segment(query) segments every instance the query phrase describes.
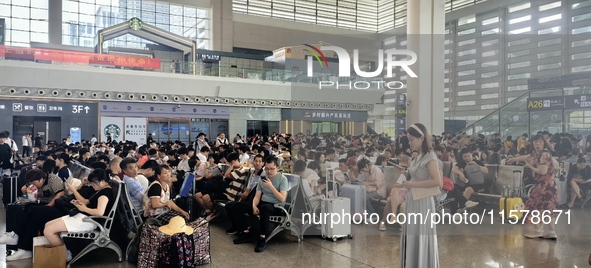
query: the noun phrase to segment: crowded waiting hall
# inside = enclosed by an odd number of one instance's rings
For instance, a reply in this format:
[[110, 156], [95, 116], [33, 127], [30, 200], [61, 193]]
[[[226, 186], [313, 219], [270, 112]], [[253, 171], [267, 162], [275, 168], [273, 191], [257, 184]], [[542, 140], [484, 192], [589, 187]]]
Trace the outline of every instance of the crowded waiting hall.
[[591, 120], [591, 0], [0, 0], [0, 197], [0, 267], [36, 268], [95, 267], [376, 267], [427, 268], [586, 267], [591, 265]]

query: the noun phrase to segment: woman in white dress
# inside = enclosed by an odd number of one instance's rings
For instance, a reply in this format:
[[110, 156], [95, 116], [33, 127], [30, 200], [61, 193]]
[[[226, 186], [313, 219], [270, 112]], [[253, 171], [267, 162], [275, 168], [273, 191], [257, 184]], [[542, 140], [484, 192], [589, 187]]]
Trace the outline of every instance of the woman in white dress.
[[425, 126], [419, 123], [409, 126], [407, 131], [411, 150], [419, 152], [418, 156], [412, 160], [411, 165], [408, 169], [408, 171], [400, 170], [410, 180], [394, 186], [400, 188], [405, 188], [409, 190], [406, 200], [406, 212], [411, 213], [420, 214], [421, 218], [416, 217], [421, 221], [427, 217], [426, 225], [421, 222], [410, 222], [408, 220], [404, 223], [401, 238], [401, 268], [412, 268], [416, 267], [427, 268], [439, 268], [439, 259], [437, 241], [437, 235], [435, 225], [432, 226], [430, 219], [430, 213], [436, 213], [433, 196], [424, 197], [419, 199], [413, 196], [412, 188], [424, 188], [423, 190], [433, 189], [437, 187], [442, 188], [442, 177], [439, 171], [439, 163], [436, 155], [432, 148], [431, 136], [429, 135]]

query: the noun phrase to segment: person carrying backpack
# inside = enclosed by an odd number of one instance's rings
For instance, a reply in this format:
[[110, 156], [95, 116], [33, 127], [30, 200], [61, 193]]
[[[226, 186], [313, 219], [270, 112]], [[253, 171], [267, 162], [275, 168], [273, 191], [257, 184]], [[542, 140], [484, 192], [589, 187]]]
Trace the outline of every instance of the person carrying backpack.
[[469, 201], [471, 196], [474, 192], [477, 192], [484, 189], [484, 174], [488, 174], [488, 169], [482, 161], [474, 160], [472, 154], [469, 149], [465, 148], [460, 151], [462, 158], [453, 168], [452, 173], [457, 175], [459, 179], [456, 183], [456, 187], [458, 187], [464, 193], [464, 197]]

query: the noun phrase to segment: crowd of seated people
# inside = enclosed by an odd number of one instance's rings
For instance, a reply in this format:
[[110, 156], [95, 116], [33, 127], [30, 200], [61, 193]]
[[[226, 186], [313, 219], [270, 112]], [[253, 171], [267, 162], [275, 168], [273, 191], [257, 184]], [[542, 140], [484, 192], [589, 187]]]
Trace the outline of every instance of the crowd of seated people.
[[[333, 182], [327, 180], [327, 170], [334, 167], [334, 177], [337, 188], [345, 184], [363, 184], [367, 189], [367, 212], [378, 212], [384, 217], [389, 213], [399, 213], [399, 205], [405, 202], [406, 190], [397, 188], [388, 191], [386, 181], [393, 178], [384, 178], [383, 168], [390, 166], [407, 166], [418, 153], [411, 150], [405, 131], [396, 138], [384, 134], [349, 136], [334, 134], [318, 135], [288, 134], [247, 137], [236, 136], [232, 142], [222, 133], [211, 141], [201, 132], [193, 143], [185, 144], [179, 141], [158, 143], [149, 137], [147, 144], [141, 145], [131, 142], [104, 142], [68, 144], [37, 150], [37, 164], [23, 170], [22, 177], [26, 179], [21, 190], [26, 192], [29, 185], [35, 185], [43, 193], [41, 200], [48, 205], [27, 207], [24, 224], [0, 238], [0, 243], [17, 245], [19, 250], [8, 258], [9, 261], [31, 257], [32, 238], [41, 232], [51, 237], [51, 244], [58, 245], [62, 243], [57, 233], [88, 228], [79, 224], [85, 215], [103, 215], [110, 205], [112, 195], [106, 194], [109, 180], [124, 180], [133, 207], [147, 217], [156, 217], [166, 220], [177, 214], [189, 219], [189, 211], [173, 202], [187, 173], [195, 173], [195, 204], [202, 216], [211, 221], [224, 209], [232, 226], [226, 233], [239, 235], [233, 242], [239, 245], [257, 238], [256, 252], [264, 251], [266, 237], [270, 228], [269, 217], [280, 212], [272, 204], [285, 202], [288, 180], [280, 173], [294, 173], [301, 177], [307, 197], [332, 196]], [[501, 165], [508, 159], [529, 154], [534, 148], [526, 133], [515, 140], [495, 134], [490, 136], [445, 133], [433, 137], [434, 148], [441, 161], [455, 162], [451, 173], [458, 177], [448, 195], [456, 200], [450, 204], [452, 213], [463, 207], [473, 207], [479, 204], [470, 200], [473, 194], [483, 189], [482, 176], [488, 172], [485, 164]], [[591, 179], [588, 164], [591, 157], [591, 136], [577, 138], [567, 134], [552, 135], [543, 131], [538, 134], [548, 139], [552, 155], [575, 165], [569, 172], [568, 179], [572, 189], [570, 207], [587, 192]], [[69, 166], [73, 160], [93, 169], [92, 175], [82, 179], [82, 184], [78, 188], [66, 183], [72, 176]], [[248, 215], [259, 215], [261, 232], [258, 236], [252, 235], [244, 216]], [[386, 230], [386, 219], [382, 218], [379, 230]], [[69, 216], [71, 208], [78, 208], [80, 213]], [[376, 199], [384, 201], [385, 207], [377, 207]], [[227, 203], [222, 210], [218, 202]], [[96, 197], [97, 192], [104, 193]]]

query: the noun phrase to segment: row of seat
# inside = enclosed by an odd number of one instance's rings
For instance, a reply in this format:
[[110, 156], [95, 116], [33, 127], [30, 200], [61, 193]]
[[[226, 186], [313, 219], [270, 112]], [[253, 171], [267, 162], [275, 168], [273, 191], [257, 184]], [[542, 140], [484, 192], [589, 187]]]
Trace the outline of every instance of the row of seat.
[[[127, 189], [126, 185], [123, 181], [115, 180], [111, 180], [110, 185], [115, 195], [114, 205], [108, 213], [104, 216], [89, 216], [82, 221], [93, 223], [96, 227], [93, 231], [78, 233], [74, 232], [62, 233], [62, 238], [90, 240], [90, 243], [68, 263], [68, 268], [74, 263], [88, 253], [96, 249], [103, 248], [107, 248], [116, 252], [118, 256], [118, 261], [121, 262], [124, 256], [121, 248], [124, 247], [128, 249], [124, 252], [126, 257], [127, 255], [132, 238], [137, 235], [137, 231], [142, 223], [142, 219], [139, 214], [132, 205]], [[122, 240], [127, 242], [128, 244], [117, 243], [111, 236], [112, 231], [115, 224], [121, 224], [122, 229], [126, 232], [127, 238]], [[64, 239], [65, 243], [69, 240]]]

